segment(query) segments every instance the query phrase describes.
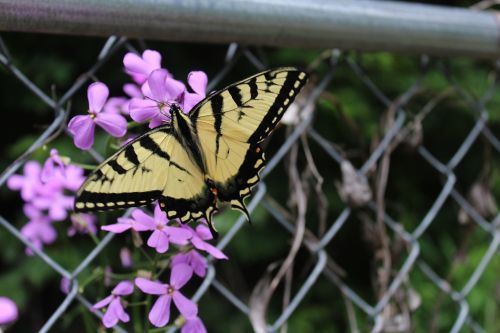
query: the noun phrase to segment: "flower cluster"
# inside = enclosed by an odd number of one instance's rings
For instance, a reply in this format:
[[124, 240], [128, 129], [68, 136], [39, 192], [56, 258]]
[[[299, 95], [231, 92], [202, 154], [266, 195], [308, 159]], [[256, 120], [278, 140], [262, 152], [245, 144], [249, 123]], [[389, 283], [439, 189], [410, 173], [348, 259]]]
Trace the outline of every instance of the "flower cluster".
[[[116, 233], [132, 232], [133, 244], [138, 247], [143, 245], [141, 234], [146, 235], [145, 243], [162, 263], [161, 268], [156, 261], [145, 269], [143, 260], [134, 260], [134, 253], [124, 246], [120, 251], [121, 267], [131, 273], [116, 275], [111, 265], [103, 267], [93, 278], [103, 277], [104, 287], [114, 285], [111, 294], [95, 304], [92, 309], [105, 311], [101, 322], [109, 329], [121, 322], [128, 323], [131, 319], [126, 310], [131, 305], [126, 300], [135, 292], [156, 296], [148, 316], [150, 323], [158, 328], [169, 324], [171, 303], [175, 305], [181, 316], [175, 323], [183, 333], [203, 333], [207, 330], [198, 315], [198, 306], [180, 291], [194, 276], [203, 277], [207, 274], [208, 262], [203, 253], [217, 259], [227, 259], [223, 252], [207, 242], [213, 238], [205, 222], [201, 222], [192, 227], [176, 221], [169, 221], [165, 213], [156, 205], [152, 216], [140, 209], [134, 209], [129, 217], [119, 217], [115, 223], [102, 226], [101, 230]], [[69, 121], [68, 129], [73, 138], [74, 145], [81, 150], [90, 150], [93, 146], [97, 126], [114, 138], [125, 138], [116, 143], [125, 144], [136, 134], [126, 132], [137, 123], [147, 122], [151, 129], [170, 121], [169, 107], [174, 104], [187, 113], [206, 96], [207, 76], [203, 71], [192, 71], [188, 75], [186, 84], [174, 78], [170, 71], [162, 67], [160, 54], [153, 50], [145, 50], [142, 55], [127, 53], [123, 60], [125, 72], [130, 75], [132, 81], [123, 86], [124, 96], [111, 97], [108, 87], [103, 82], [93, 82], [87, 89], [88, 108], [86, 114], [76, 115]], [[20, 191], [24, 204], [24, 212], [30, 221], [20, 231], [38, 248], [53, 243], [58, 237], [53, 223], [69, 218], [72, 224], [68, 229], [68, 237], [80, 233], [90, 233], [98, 241], [94, 215], [70, 213], [74, 203], [74, 194], [84, 181], [83, 169], [68, 163], [54, 148], [43, 165], [33, 160], [25, 164], [23, 174], [11, 176], [7, 183], [10, 189]], [[61, 290], [68, 294], [71, 281], [63, 278], [61, 282]], [[168, 283], [160, 281], [164, 275], [169, 275]], [[139, 253], [147, 257], [147, 253], [141, 249]], [[163, 271], [170, 267], [170, 273]]]
[[[179, 290], [190, 280], [193, 274], [203, 278], [206, 274], [207, 260], [197, 251], [203, 251], [218, 259], [227, 259], [224, 253], [206, 241], [214, 238], [203, 221], [194, 228], [175, 221], [168, 221], [166, 215], [157, 203], [154, 210], [154, 215], [150, 216], [140, 209], [133, 209], [130, 218], [118, 218], [117, 223], [104, 226], [100, 229], [115, 233], [122, 233], [129, 231], [140, 233], [146, 232], [150, 233], [147, 240], [147, 245], [161, 254], [167, 253], [172, 243], [178, 247], [170, 258], [171, 276], [168, 284], [140, 277], [135, 278], [135, 284], [143, 293], [158, 296], [149, 314], [149, 320], [155, 327], [162, 327], [169, 323], [171, 302], [173, 302], [185, 320], [182, 332], [204, 332], [205, 328], [197, 315], [198, 311], [197, 305], [184, 296]], [[120, 320], [124, 322], [129, 321], [122, 305], [123, 300], [119, 297], [132, 293], [119, 292], [120, 288], [116, 287], [108, 297], [94, 305], [95, 308], [101, 308], [114, 301], [114, 306], [109, 306], [103, 318], [103, 324], [107, 327], [112, 327]], [[127, 280], [120, 283], [131, 284]]]
[[[58, 236], [52, 222], [64, 221], [68, 216], [68, 211], [72, 210], [74, 199], [73, 193], [78, 190], [84, 180], [83, 169], [74, 165], [70, 165], [63, 161], [56, 149], [52, 149], [49, 156], [43, 165], [36, 161], [29, 161], [25, 164], [22, 175], [13, 175], [8, 179], [7, 186], [12, 190], [20, 191], [24, 204], [23, 208], [25, 216], [29, 219], [20, 232], [40, 250], [44, 244], [52, 244]], [[94, 218], [87, 214], [72, 214], [71, 219], [74, 227], [68, 230], [70, 235], [78, 232], [95, 232]], [[27, 250], [27, 254], [31, 254], [31, 250]]]
[[114, 137], [123, 137], [127, 132], [127, 116], [136, 122], [144, 122], [149, 121], [149, 127], [153, 128], [170, 121], [169, 106], [173, 104], [178, 104], [186, 114], [200, 101], [206, 96], [207, 76], [203, 71], [193, 71], [188, 74], [187, 80], [190, 91], [183, 82], [176, 80], [168, 70], [161, 67], [161, 55], [155, 50], [145, 50], [141, 56], [134, 53], [127, 53], [123, 60], [125, 72], [131, 76], [133, 83], [128, 83], [123, 86], [123, 91], [127, 97], [109, 97], [109, 89], [103, 82], [96, 82], [90, 85], [87, 94], [89, 107], [87, 115], [78, 115], [72, 118], [68, 125], [69, 132], [73, 135], [75, 145], [82, 150], [87, 150], [93, 147], [95, 127], [98, 126]]

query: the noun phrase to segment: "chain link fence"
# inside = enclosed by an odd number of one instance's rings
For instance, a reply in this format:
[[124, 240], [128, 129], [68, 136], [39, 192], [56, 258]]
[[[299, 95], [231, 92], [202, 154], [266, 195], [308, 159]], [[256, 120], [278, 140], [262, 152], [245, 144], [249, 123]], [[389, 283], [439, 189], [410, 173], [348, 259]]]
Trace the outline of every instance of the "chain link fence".
[[[313, 76], [310, 85], [292, 107], [297, 113], [288, 126], [288, 134], [281, 146], [271, 157], [262, 175], [262, 180], [249, 201], [248, 208], [251, 213], [258, 206], [267, 210], [272, 218], [268, 223], [278, 223], [291, 239], [291, 248], [285, 260], [269, 275], [273, 282], [286, 281], [299, 249], [306, 249], [314, 263], [306, 276], [297, 277], [300, 287], [292, 292], [288, 284], [288, 295], [281, 312], [273, 321], [263, 322], [258, 310], [262, 299], [273, 295], [272, 283], [258, 283], [249, 300], [243, 299], [220, 279], [214, 266], [210, 264], [208, 273], [193, 297], [197, 303], [209, 289], [214, 290], [251, 320], [254, 326], [272, 332], [282, 329], [320, 277], [339, 290], [346, 303], [346, 314], [351, 332], [359, 332], [354, 316], [361, 313], [372, 320], [371, 331], [409, 331], [408, 309], [401, 309], [402, 297], [407, 301], [412, 292], [408, 282], [414, 272], [419, 271], [456, 305], [457, 312], [449, 332], [461, 332], [465, 327], [474, 332], [485, 331], [469, 311], [468, 297], [497, 253], [500, 242], [500, 213], [487, 220], [476, 204], [458, 189], [456, 171], [477, 140], [482, 140], [492, 147], [492, 154], [497, 158], [500, 152], [500, 138], [488, 126], [488, 117], [492, 111], [485, 108], [497, 88], [497, 71], [493, 69], [489, 87], [481, 96], [474, 97], [454, 81], [450, 68], [442, 64], [434, 66], [433, 72], [439, 71], [449, 87], [444, 94], [437, 94], [424, 105], [418, 113], [409, 113], [405, 108], [418, 94], [433, 59], [424, 55], [420, 57], [417, 65], [419, 74], [412, 85], [395, 98], [387, 96], [363, 68], [356, 53], [347, 53], [334, 49], [323, 52], [321, 61], [328, 64], [328, 68]], [[370, 156], [357, 168], [353, 167], [342, 148], [342, 142], [332, 142], [330, 137], [316, 129], [315, 120], [317, 101], [328, 88], [342, 83], [335, 80], [339, 69], [349, 72], [356, 85], [368, 90], [379, 103], [384, 134], [374, 141]], [[447, 201], [458, 205], [471, 224], [476, 224], [490, 239], [488, 247], [464, 286], [454, 285], [445, 277], [438, 275], [422, 256], [421, 238], [425, 236], [431, 226], [439, 224], [439, 215]], [[388, 175], [391, 155], [402, 143], [413, 145], [421, 159], [431, 168], [442, 181], [440, 192], [428, 210], [416, 213], [419, 222], [410, 228], [385, 210], [384, 191], [390, 179]], [[37, 86], [14, 64], [7, 45], [0, 38], [0, 62], [11, 74], [6, 80], [18, 80], [54, 113], [53, 121], [22, 155], [8, 166], [0, 175], [0, 186], [4, 186], [8, 177], [15, 173], [32, 154], [55, 135], [66, 135], [67, 103], [96, 77], [99, 70], [115, 52], [136, 49], [125, 37], [112, 36], [106, 40], [93, 66], [79, 76], [60, 99], [54, 99]], [[388, 271], [381, 270], [374, 300], [355, 290], [332, 259], [329, 247], [348, 223], [357, 223], [356, 219], [366, 218], [367, 214], [373, 216], [371, 225], [381, 253], [376, 265], [383, 268], [389, 264]], [[474, 120], [453, 156], [445, 160], [434, 156], [422, 141], [423, 119], [438, 108], [441, 100], [451, 94], [468, 108]], [[319, 216], [325, 221], [327, 228], [320, 232], [310, 231], [306, 211], [316, 204], [321, 208], [320, 195], [317, 202], [306, 199], [314, 189], [307, 189], [298, 170], [298, 155], [308, 162], [309, 177], [317, 180], [321, 193], [321, 176], [315, 168], [314, 159], [327, 159], [332, 168], [340, 170], [338, 191], [343, 199], [342, 207], [336, 216]], [[72, 304], [80, 303], [89, 309], [95, 301], [79, 291], [78, 278], [82, 271], [91, 265], [113, 238], [113, 234], [107, 234], [76, 269], [70, 271], [30, 243], [11, 222], [0, 215], [0, 224], [5, 232], [12, 234], [62, 277], [71, 280], [71, 290], [57, 309], [47, 320], [38, 332], [49, 332]], [[211, 80], [208, 91], [214, 89], [238, 62], [249, 61], [258, 71], [267, 68], [261, 54], [241, 45], [230, 44], [227, 49], [225, 64]], [[284, 160], [290, 182], [293, 211], [285, 207], [271, 195], [266, 182], [267, 176]], [[217, 243], [218, 248], [223, 249], [233, 240], [246, 224], [242, 215]], [[404, 257], [398, 263], [388, 264], [391, 255], [388, 249], [399, 242]], [[321, 155], [311, 155], [309, 144], [321, 149]], [[103, 158], [95, 151], [89, 151], [98, 162]], [[125, 332], [124, 328], [116, 327], [118, 332]], [[98, 317], [102, 313], [91, 311]]]

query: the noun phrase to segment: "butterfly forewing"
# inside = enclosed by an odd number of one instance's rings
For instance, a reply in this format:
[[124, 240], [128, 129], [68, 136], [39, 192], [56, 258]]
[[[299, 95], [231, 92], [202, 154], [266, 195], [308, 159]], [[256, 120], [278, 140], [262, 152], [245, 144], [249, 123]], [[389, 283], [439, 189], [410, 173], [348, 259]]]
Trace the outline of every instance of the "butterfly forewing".
[[196, 107], [191, 113], [191, 118], [201, 138], [203, 131], [211, 131], [216, 133], [219, 139], [214, 142], [215, 146], [222, 136], [231, 138], [237, 141], [253, 144], [263, 141], [275, 127], [285, 112], [307, 80], [307, 74], [294, 68], [281, 68], [273, 70], [266, 71], [234, 84], [212, 95]]
[[161, 127], [151, 131], [129, 143], [97, 167], [89, 176], [78, 192], [75, 204], [75, 211], [87, 211], [122, 208], [149, 204], [161, 195], [167, 178], [167, 160], [163, 157], [164, 153], [161, 147], [168, 145], [172, 135], [168, 127]]
[[160, 200], [160, 204], [170, 218], [183, 218], [189, 217], [193, 214], [199, 217], [213, 210], [214, 201], [211, 193], [208, 189], [202, 171], [191, 159], [188, 153], [171, 132], [170, 127], [159, 127], [147, 133], [128, 144], [101, 164], [88, 178], [79, 191], [75, 204], [75, 211], [84, 211], [105, 210], [138, 206], [149, 204], [156, 200]]

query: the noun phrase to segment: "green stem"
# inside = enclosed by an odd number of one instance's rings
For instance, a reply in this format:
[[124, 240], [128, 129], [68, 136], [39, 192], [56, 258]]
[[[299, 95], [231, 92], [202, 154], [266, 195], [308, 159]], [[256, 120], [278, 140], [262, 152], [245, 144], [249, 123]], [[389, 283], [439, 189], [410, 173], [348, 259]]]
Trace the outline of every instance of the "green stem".
[[154, 265], [155, 263], [153, 259], [148, 253], [147, 255], [147, 253], [142, 246], [140, 247], [139, 248], [140, 252], [145, 256], [150, 263]]
[[96, 236], [97, 235], [91, 232], [89, 232], [89, 234], [92, 239], [96, 245], [99, 245], [100, 241], [100, 239]]
[[80, 167], [87, 170], [94, 170], [97, 166], [97, 165], [81, 163], [72, 161], [71, 162], [70, 164]]
[[136, 302], [132, 302], [128, 303], [128, 305], [126, 306], [131, 307], [138, 306], [147, 305], [147, 302], [145, 301], [140, 301]]
[[174, 325], [167, 325], [167, 326], [160, 328], [159, 328], [150, 329], [146, 332], [151, 333], [164, 332], [170, 328], [176, 326]]
[[104, 273], [102, 269], [100, 268], [96, 268], [89, 277], [84, 280], [79, 286], [79, 289], [82, 294], [86, 286], [95, 280], [103, 276]]

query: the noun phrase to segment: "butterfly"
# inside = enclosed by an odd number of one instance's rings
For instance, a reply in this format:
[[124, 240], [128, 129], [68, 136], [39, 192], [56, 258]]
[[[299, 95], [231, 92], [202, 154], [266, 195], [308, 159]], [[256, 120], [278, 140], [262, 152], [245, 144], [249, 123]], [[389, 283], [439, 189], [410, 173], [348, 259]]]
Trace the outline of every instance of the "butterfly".
[[218, 201], [229, 202], [232, 208], [242, 211], [250, 221], [244, 200], [259, 181], [259, 173], [265, 165], [264, 153], [260, 144], [273, 130], [308, 79], [307, 73], [291, 67], [267, 70], [235, 83], [210, 95], [193, 107], [189, 115], [184, 113], [177, 104], [171, 104], [169, 110], [171, 118], [170, 123], [153, 129], [138, 137], [124, 146], [98, 166], [88, 177], [77, 193], [74, 206], [75, 212], [101, 211], [148, 205], [157, 201], [169, 219], [179, 219], [183, 222], [205, 218], [213, 232], [212, 216], [217, 210]]

